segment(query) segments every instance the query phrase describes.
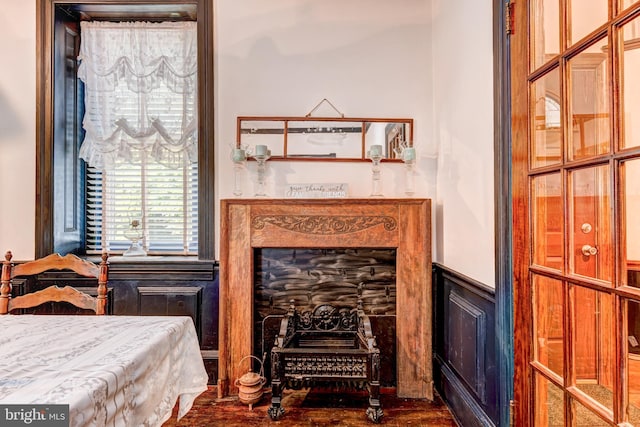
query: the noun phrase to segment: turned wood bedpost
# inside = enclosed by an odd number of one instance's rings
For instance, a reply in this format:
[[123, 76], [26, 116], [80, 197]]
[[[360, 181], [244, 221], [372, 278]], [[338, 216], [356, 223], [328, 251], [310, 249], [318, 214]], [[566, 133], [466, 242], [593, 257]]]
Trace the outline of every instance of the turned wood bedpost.
[[5, 259], [2, 264], [2, 272], [0, 278], [0, 314], [8, 314], [8, 304], [11, 297], [11, 263], [12, 255], [11, 251], [7, 251], [5, 255]]

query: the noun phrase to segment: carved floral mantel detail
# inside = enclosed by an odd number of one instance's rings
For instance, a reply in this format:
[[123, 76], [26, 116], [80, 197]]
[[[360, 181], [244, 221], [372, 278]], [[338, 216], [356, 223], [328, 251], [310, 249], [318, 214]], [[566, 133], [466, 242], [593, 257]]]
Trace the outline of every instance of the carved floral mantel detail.
[[352, 233], [360, 231], [382, 224], [387, 231], [394, 231], [397, 227], [397, 222], [393, 217], [385, 216], [339, 216], [317, 215], [257, 215], [252, 218], [252, 228], [256, 230], [262, 230], [267, 223], [290, 231], [311, 234], [330, 235]]

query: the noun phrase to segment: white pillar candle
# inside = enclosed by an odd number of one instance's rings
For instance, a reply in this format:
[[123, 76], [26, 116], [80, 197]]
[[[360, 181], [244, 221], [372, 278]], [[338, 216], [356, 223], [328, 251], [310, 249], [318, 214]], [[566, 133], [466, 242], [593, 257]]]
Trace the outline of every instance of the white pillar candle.
[[415, 160], [416, 156], [415, 148], [411, 147], [408, 147], [403, 150], [403, 159], [405, 162]]
[[382, 154], [382, 146], [380, 145], [372, 145], [370, 148], [369, 155], [370, 153], [370, 157], [379, 156]]
[[235, 162], [241, 162], [245, 160], [246, 160], [246, 155], [245, 150], [244, 150], [240, 148], [234, 148], [233, 151], [232, 156], [232, 160]]
[[263, 156], [267, 155], [267, 146], [265, 145], [256, 145], [255, 154], [257, 156]]

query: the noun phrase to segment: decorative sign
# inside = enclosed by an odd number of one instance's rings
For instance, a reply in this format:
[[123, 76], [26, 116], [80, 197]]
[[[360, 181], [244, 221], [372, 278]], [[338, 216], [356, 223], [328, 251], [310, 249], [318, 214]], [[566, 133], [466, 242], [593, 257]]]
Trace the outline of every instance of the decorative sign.
[[313, 183], [311, 184], [289, 184], [285, 190], [285, 197], [292, 198], [344, 198], [348, 197], [348, 183]]

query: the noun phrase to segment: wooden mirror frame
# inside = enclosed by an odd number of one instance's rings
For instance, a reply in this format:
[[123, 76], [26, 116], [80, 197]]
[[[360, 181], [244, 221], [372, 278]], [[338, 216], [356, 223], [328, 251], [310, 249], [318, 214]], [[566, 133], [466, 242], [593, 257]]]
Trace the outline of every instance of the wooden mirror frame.
[[[402, 124], [406, 126], [405, 132], [409, 139], [402, 139], [408, 147], [412, 147], [414, 133], [413, 118], [365, 118], [331, 117], [291, 116], [237, 116], [236, 149], [247, 149], [249, 144], [243, 143], [242, 136], [248, 134], [247, 126], [243, 127], [244, 122], [282, 122], [282, 127], [264, 128], [255, 132], [256, 135], [261, 134], [282, 135], [282, 154], [274, 154], [269, 160], [306, 161], [370, 161], [367, 156], [367, 132], [362, 130], [372, 123]], [[300, 129], [293, 131], [289, 124], [295, 122], [350, 123], [360, 125], [359, 131], [362, 135], [360, 139], [360, 156], [337, 157], [339, 156], [305, 154], [291, 154], [290, 149], [289, 138], [291, 134], [299, 133]], [[402, 159], [398, 157], [394, 150], [399, 140], [398, 138], [392, 139], [385, 138], [385, 146], [383, 146], [383, 153], [387, 153], [381, 161], [402, 162]]]

